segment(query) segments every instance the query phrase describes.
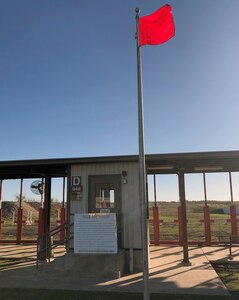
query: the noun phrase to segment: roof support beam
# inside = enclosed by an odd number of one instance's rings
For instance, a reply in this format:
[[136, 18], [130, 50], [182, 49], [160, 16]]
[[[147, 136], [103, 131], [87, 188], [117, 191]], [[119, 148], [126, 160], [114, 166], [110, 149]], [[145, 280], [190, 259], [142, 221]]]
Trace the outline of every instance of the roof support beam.
[[189, 260], [188, 249], [188, 245], [187, 226], [187, 221], [186, 208], [185, 189], [185, 184], [184, 175], [183, 171], [180, 170], [178, 176], [179, 192], [180, 204], [181, 202], [182, 223], [183, 247], [183, 259], [182, 263], [186, 264], [190, 263]]

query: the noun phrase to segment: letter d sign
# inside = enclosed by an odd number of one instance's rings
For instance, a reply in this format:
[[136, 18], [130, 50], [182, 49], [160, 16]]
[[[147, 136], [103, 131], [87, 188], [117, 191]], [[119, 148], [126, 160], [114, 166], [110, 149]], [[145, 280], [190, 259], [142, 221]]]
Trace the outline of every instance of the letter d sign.
[[72, 186], [80, 186], [81, 184], [81, 177], [79, 176], [73, 176], [72, 179]]

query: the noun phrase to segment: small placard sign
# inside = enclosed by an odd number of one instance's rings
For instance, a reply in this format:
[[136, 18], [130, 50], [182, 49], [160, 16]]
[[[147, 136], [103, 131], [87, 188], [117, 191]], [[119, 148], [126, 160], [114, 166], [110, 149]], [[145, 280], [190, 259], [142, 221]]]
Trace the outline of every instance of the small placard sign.
[[117, 253], [117, 234], [116, 217], [115, 213], [103, 214], [75, 214], [74, 219], [74, 253], [103, 253], [107, 254]]
[[72, 193], [81, 193], [83, 190], [81, 183], [81, 176], [72, 176], [72, 178], [71, 189]]

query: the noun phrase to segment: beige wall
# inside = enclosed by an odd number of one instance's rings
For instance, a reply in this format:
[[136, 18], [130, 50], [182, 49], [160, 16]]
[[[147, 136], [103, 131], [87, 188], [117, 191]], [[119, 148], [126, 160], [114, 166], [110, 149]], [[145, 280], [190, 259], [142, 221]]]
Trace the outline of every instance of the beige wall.
[[141, 238], [140, 217], [139, 188], [138, 163], [134, 162], [130, 162], [126, 163], [113, 163], [91, 164], [72, 165], [71, 170], [71, 176], [81, 176], [81, 180], [83, 188], [83, 191], [80, 196], [72, 195], [71, 198], [71, 208], [72, 222], [75, 213], [88, 213], [88, 175], [108, 175], [112, 174], [117, 175], [122, 174], [123, 169], [127, 171], [127, 183], [125, 184], [121, 183], [122, 201], [121, 206], [122, 212], [123, 244], [123, 248], [141, 248]]

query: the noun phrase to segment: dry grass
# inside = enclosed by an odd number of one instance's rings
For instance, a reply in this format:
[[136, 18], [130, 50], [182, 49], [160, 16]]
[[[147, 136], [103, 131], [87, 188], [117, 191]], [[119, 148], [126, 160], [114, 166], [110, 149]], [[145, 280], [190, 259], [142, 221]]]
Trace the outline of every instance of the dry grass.
[[[55, 290], [31, 289], [0, 289], [1, 300], [43, 300], [41, 299], [48, 300], [143, 300], [143, 295], [135, 293], [123, 293], [101, 292], [89, 292], [77, 291]], [[150, 298], [152, 300], [234, 300], [238, 299], [238, 293], [231, 297], [217, 296], [194, 295], [156, 294], [152, 294]]]
[[[223, 208], [230, 206], [230, 202], [222, 202], [212, 201], [208, 203], [210, 210], [210, 216], [212, 221], [211, 226], [212, 241], [222, 242], [228, 242], [231, 230], [230, 223], [227, 222], [228, 218], [229, 220], [231, 215], [223, 213]], [[158, 204], [160, 216], [159, 218], [163, 220], [160, 224], [160, 240], [171, 240], [173, 241], [178, 240], [178, 224], [174, 221], [178, 219], [178, 210], [179, 202], [162, 202]], [[199, 220], [203, 220], [203, 213], [204, 201], [187, 201], [187, 208], [188, 230], [188, 237], [189, 241], [204, 241], [204, 224]], [[153, 217], [152, 214], [152, 208], [153, 204], [151, 201], [149, 204], [149, 217], [151, 221]], [[150, 229], [151, 239], [153, 239], [153, 226], [151, 222]]]

